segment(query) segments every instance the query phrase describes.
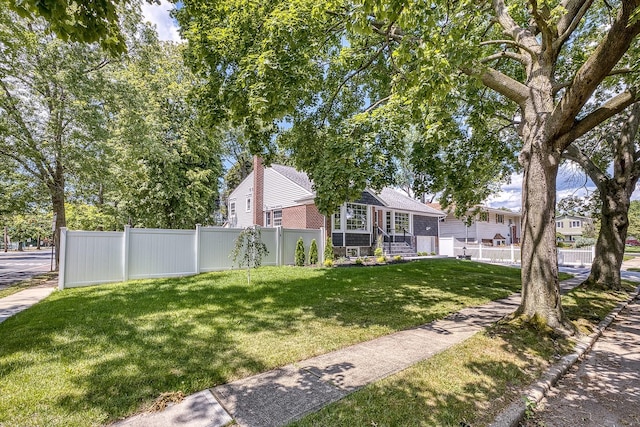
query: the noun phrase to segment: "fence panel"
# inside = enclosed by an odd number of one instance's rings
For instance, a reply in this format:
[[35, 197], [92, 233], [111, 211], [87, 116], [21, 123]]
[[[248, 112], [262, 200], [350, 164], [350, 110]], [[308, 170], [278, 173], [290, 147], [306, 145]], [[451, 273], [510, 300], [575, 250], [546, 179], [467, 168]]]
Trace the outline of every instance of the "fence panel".
[[65, 287], [77, 287], [100, 283], [123, 281], [123, 269], [124, 257], [123, 232], [106, 232], [72, 231], [66, 231], [66, 240], [63, 248], [65, 252], [62, 258], [66, 259], [65, 268], [61, 267], [60, 272]]
[[231, 253], [235, 245], [235, 242], [242, 229], [238, 229], [215, 227], [204, 227], [200, 229], [200, 249], [199, 253], [200, 261], [200, 271], [204, 272], [231, 269], [236, 267], [231, 257]]
[[[306, 260], [308, 261], [308, 257], [311, 241], [315, 238], [319, 251], [321, 250], [322, 238], [323, 238], [321, 230], [295, 229], [282, 229], [282, 263], [286, 265], [295, 265], [295, 252], [297, 241], [301, 236], [304, 243]], [[323, 254], [319, 252], [319, 259]]]
[[587, 249], [558, 249], [558, 265], [567, 265], [586, 266], [591, 264], [593, 260], [593, 248]]
[[129, 237], [129, 251], [128, 278], [133, 279], [181, 276], [196, 274], [196, 230], [135, 229], [131, 229]]

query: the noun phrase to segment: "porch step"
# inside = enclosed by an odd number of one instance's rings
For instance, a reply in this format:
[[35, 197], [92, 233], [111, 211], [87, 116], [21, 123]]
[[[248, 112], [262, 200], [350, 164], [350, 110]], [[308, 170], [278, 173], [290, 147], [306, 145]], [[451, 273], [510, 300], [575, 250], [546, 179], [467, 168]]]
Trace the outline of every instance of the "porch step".
[[389, 243], [385, 243], [383, 247], [383, 252], [385, 256], [393, 257], [399, 255], [403, 257], [417, 256], [417, 252], [414, 251], [410, 246], [410, 245], [404, 242], [392, 242], [389, 248]]

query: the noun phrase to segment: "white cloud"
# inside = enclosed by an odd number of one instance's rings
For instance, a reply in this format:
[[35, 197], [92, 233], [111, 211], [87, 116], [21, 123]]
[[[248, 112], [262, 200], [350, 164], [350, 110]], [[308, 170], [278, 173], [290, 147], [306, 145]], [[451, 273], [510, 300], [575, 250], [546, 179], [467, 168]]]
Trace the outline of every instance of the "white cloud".
[[170, 11], [176, 7], [173, 4], [166, 0], [161, 0], [159, 5], [154, 3], [154, 4], [143, 3], [142, 6], [143, 19], [148, 22], [156, 26], [158, 34], [160, 40], [167, 41], [181, 42], [182, 40], [179, 34], [178, 25], [175, 19], [170, 16]]

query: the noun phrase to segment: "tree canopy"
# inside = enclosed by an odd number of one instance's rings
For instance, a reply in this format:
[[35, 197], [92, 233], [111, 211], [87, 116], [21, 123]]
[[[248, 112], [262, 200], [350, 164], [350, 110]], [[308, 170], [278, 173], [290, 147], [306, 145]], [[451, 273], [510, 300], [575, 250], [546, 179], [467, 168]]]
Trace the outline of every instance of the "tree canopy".
[[418, 183], [446, 185], [452, 200], [466, 201], [486, 195], [487, 184], [511, 171], [516, 154], [523, 171], [523, 229], [522, 252], [523, 302], [517, 314], [541, 319], [554, 328], [569, 329], [560, 301], [554, 226], [556, 177], [562, 153], [578, 138], [638, 100], [633, 71], [640, 22], [636, 17], [637, 0], [598, 2], [590, 0], [520, 0], [412, 2], [407, 0], [321, 1], [292, 0], [257, 3], [244, 0], [210, 2], [187, 0], [176, 14], [189, 45], [189, 61], [205, 83], [200, 90], [211, 120], [230, 120], [245, 125], [251, 134], [252, 152], [270, 153], [279, 133], [278, 142], [292, 151], [296, 165], [308, 173], [318, 189], [317, 205], [327, 213], [368, 185], [374, 187], [394, 181], [394, 157], [406, 145], [402, 143], [410, 123], [420, 131], [421, 141], [413, 149], [416, 171], [425, 175]]

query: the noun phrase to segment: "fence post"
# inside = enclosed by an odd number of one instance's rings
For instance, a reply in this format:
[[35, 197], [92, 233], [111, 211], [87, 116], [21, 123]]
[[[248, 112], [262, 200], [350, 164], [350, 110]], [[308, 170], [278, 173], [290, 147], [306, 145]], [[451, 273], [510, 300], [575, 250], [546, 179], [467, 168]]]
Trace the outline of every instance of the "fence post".
[[282, 245], [283, 247], [282, 240], [283, 236], [282, 235], [282, 227], [277, 225], [276, 230], [276, 265], [279, 266], [283, 265], [282, 258]]
[[482, 250], [482, 243], [480, 243], [478, 244], [479, 252], [478, 259], [481, 260], [483, 259]]
[[515, 254], [514, 245], [512, 244], [511, 243], [510, 247], [511, 263], [515, 263]]
[[195, 243], [194, 241], [195, 247], [195, 274], [199, 274], [200, 272], [200, 242], [201, 224], [196, 224], [195, 233]]
[[591, 249], [591, 253], [592, 257], [590, 261], [590, 263], [593, 263], [593, 261], [595, 258], [595, 246], [592, 246]]
[[59, 246], [60, 244], [59, 274], [58, 272], [58, 288], [61, 290], [65, 289], [65, 284], [66, 262], [66, 253], [67, 227], [61, 227], [59, 231], [60, 233]]
[[129, 269], [129, 249], [130, 229], [130, 225], [124, 225], [123, 242], [123, 282], [128, 281]]
[[320, 231], [320, 237], [318, 240], [318, 258], [320, 265], [323, 265], [324, 261], [324, 257], [325, 241], [326, 238], [325, 233], [325, 228], [321, 226]]

